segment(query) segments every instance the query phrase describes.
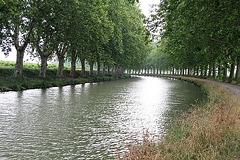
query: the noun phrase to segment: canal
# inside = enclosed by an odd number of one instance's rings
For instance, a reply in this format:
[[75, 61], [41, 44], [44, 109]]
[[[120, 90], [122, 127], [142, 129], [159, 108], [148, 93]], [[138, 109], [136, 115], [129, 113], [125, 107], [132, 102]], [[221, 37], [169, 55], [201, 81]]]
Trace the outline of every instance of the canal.
[[126, 149], [122, 145], [127, 139], [136, 140], [141, 140], [144, 130], [148, 129], [152, 133], [160, 135], [164, 135], [167, 127], [179, 113], [187, 111], [195, 103], [202, 100], [203, 94], [200, 89], [191, 83], [163, 78], [151, 77], [133, 77], [135, 78], [99, 83], [92, 83], [72, 86], [56, 87], [45, 89], [34, 89], [16, 92], [10, 92], [0, 93], [0, 159], [113, 159], [117, 149], [124, 151]]

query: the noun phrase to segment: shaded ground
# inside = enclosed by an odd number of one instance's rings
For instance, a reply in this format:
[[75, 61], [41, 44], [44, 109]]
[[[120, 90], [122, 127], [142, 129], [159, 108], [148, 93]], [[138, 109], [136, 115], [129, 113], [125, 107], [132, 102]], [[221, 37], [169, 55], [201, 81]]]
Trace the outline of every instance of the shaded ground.
[[232, 91], [238, 95], [240, 98], [240, 86], [227, 83], [217, 81], [211, 80], [202, 79], [205, 81], [206, 81], [218, 84]]

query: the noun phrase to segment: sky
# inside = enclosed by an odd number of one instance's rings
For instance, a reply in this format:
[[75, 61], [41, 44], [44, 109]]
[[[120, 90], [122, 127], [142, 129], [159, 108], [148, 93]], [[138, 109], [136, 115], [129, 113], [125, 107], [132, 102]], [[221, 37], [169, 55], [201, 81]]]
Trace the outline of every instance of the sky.
[[150, 14], [151, 7], [148, 5], [155, 4], [159, 4], [160, 2], [160, 0], [139, 0], [140, 2], [140, 8], [144, 14], [148, 17]]
[[[145, 14], [146, 17], [149, 17], [151, 8], [150, 5], [153, 4], [159, 4], [160, 0], [139, 0], [140, 4], [140, 9], [142, 10], [143, 14]], [[8, 57], [4, 57], [6, 56], [0, 51], [0, 61], [4, 60], [5, 61], [16, 61], [16, 51], [14, 47], [12, 47], [12, 53], [11, 51]], [[26, 60], [29, 59], [29, 56], [26, 54], [25, 53], [24, 61], [28, 61]], [[36, 60], [34, 62], [36, 63], [40, 61]]]

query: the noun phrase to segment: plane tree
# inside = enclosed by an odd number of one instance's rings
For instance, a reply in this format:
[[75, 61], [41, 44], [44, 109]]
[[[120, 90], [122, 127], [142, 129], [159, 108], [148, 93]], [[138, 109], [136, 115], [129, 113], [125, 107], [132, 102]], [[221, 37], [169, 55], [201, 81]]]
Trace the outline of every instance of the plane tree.
[[[211, 73], [215, 78], [216, 64], [220, 66], [218, 74], [223, 74], [224, 79], [226, 76], [226, 71], [230, 63], [230, 78], [233, 78], [234, 72], [235, 64], [239, 56], [239, 1], [236, 0], [232, 1], [226, 1], [222, 0], [218, 1], [202, 0], [203, 1], [171, 0], [162, 0], [156, 14], [152, 15], [152, 19], [149, 20], [149, 26], [156, 30], [160, 29], [162, 32], [160, 35], [162, 39], [168, 39], [167, 52], [175, 61], [175, 62], [182, 70], [186, 69], [190, 70], [194, 69], [196, 72], [201, 71], [201, 75], [207, 75], [211, 76]], [[221, 69], [224, 72], [220, 72]]]
[[17, 52], [17, 55], [15, 68], [14, 73], [14, 77], [19, 78], [23, 78], [23, 59], [25, 51], [30, 41], [30, 37], [33, 32], [34, 25], [36, 20], [37, 10], [38, 1], [33, 0], [31, 1], [25, 0], [19, 1], [15, 1], [11, 0], [13, 1], [5, 1], [1, 3], [1, 7], [6, 6], [5, 10], [4, 12], [0, 14], [3, 15], [3, 19], [1, 19], [1, 38], [3, 38], [1, 42], [1, 45], [7, 55], [12, 45], [14, 46]]

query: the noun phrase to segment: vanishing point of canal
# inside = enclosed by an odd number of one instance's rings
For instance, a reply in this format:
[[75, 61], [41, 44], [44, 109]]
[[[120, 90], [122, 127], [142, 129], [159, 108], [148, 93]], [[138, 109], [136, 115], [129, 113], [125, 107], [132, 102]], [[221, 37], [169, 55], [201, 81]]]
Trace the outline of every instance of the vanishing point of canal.
[[187, 111], [196, 100], [202, 100], [203, 94], [200, 89], [191, 83], [175, 80], [153, 77], [133, 77], [135, 78], [99, 83], [92, 83], [72, 86], [56, 87], [45, 89], [34, 89], [16, 92], [10, 92], [0, 93], [0, 159], [101, 159], [113, 159], [117, 149], [126, 150], [122, 145], [127, 139], [134, 140], [141, 140], [143, 135], [143, 131], [147, 129], [152, 133], [159, 135], [163, 135], [166, 130], [166, 126], [171, 123], [175, 115], [183, 111]]

